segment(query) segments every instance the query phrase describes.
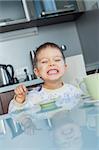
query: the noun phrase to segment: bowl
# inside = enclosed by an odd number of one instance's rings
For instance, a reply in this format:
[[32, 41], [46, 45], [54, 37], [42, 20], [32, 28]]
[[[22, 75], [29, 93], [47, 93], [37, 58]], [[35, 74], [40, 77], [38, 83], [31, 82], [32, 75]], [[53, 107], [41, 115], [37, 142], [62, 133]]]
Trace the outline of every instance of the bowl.
[[55, 101], [50, 101], [52, 102], [42, 103], [40, 105], [41, 109], [44, 110], [55, 109], [56, 107]]

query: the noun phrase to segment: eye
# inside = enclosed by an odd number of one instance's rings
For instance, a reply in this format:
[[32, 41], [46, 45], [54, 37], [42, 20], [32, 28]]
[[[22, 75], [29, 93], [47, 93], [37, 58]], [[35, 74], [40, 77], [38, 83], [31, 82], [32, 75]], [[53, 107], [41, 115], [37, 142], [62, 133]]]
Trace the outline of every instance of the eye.
[[42, 60], [41, 63], [44, 64], [48, 62], [48, 60]]
[[61, 58], [55, 58], [55, 60], [56, 62], [61, 61]]

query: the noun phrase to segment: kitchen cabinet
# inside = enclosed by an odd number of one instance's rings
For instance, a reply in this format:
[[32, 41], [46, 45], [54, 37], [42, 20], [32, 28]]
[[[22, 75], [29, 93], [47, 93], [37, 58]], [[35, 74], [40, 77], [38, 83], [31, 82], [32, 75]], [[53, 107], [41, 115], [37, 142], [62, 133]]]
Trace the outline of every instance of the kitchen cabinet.
[[4, 26], [17, 23], [24, 22], [27, 20], [23, 6], [24, 6], [22, 2], [23, 1], [12, 0], [14, 1], [3, 0], [5, 1], [1, 0], [0, 3], [0, 26]]
[[4, 114], [3, 113], [3, 110], [1, 100], [0, 101], [0, 115]]
[[99, 7], [99, 0], [87, 1], [85, 0], [85, 5], [86, 11], [95, 10], [93, 9], [98, 9]]
[[0, 101], [1, 107], [0, 114], [6, 114], [8, 111], [8, 107], [10, 102], [14, 95], [14, 91], [10, 91], [5, 93], [0, 93]]
[[[37, 0], [39, 1], [35, 0], [30, 1], [32, 2], [36, 11], [36, 14], [37, 18], [46, 17], [50, 17], [56, 15], [54, 16], [58, 16], [59, 14], [63, 15], [62, 14], [74, 11], [79, 11], [77, 12], [84, 10], [84, 1], [82, 0], [78, 1], [74, 0], [70, 1], [72, 0], [61, 0], [63, 1], [55, 0]], [[32, 12], [33, 9], [30, 8]]]
[[65, 22], [70, 21], [74, 21], [84, 13], [84, 5], [83, 0], [78, 1], [74, 0], [75, 1], [66, 0], [62, 1], [52, 0], [42, 0], [32, 0], [30, 1], [26, 0], [22, 0], [18, 1], [14, 0], [15, 1], [7, 1], [7, 4], [6, 1], [0, 1], [0, 10], [2, 18], [0, 20], [0, 33], [17, 30], [29, 28], [34, 27], [44, 26], [53, 24]]
[[48, 17], [47, 19], [47, 17], [39, 18], [32, 20], [31, 20], [28, 22], [23, 22], [19, 23], [11, 24], [4, 26], [0, 27], [0, 33], [3, 33], [11, 31], [19, 30], [28, 28], [37, 27], [50, 25], [55, 24], [61, 23], [65, 22], [74, 21], [80, 17], [84, 12], [82, 11], [80, 12], [70, 12], [65, 14], [65, 13], [61, 15]]
[[99, 68], [99, 39], [98, 41], [99, 37], [99, 33], [98, 35], [99, 31], [98, 29], [99, 23], [99, 9], [93, 9], [95, 10], [87, 11], [79, 20], [78, 19], [76, 23], [77, 29], [79, 36], [80, 41], [82, 48], [82, 52], [84, 56], [86, 67], [86, 71], [87, 69], [88, 74], [92, 72], [92, 69], [95, 74], [95, 70]]
[[27, 4], [26, 0], [15, 0], [11, 1], [7, 0], [1, 0], [0, 3], [0, 33], [8, 31], [12, 30], [11, 31], [24, 28], [22, 25], [27, 22], [31, 20], [30, 19], [31, 15], [32, 15], [32, 19], [35, 15], [35, 13], [33, 11], [33, 7], [31, 4], [32, 8], [32, 13], [34, 14], [31, 14], [31, 13], [28, 8], [30, 4], [29, 1]]

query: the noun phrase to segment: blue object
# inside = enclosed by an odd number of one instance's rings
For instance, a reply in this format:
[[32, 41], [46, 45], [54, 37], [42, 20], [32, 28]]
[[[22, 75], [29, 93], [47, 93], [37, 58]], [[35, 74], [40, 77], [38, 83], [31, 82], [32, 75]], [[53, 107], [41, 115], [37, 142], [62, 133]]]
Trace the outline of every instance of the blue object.
[[24, 130], [22, 129], [20, 124], [16, 122], [11, 118], [7, 118], [9, 119], [6, 119], [6, 121], [10, 129], [12, 135], [12, 139], [13, 138], [23, 133]]

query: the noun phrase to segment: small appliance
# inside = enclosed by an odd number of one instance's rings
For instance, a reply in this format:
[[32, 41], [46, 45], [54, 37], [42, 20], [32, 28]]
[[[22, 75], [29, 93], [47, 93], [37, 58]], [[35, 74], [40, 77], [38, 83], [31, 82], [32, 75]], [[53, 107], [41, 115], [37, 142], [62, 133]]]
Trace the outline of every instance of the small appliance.
[[1, 64], [0, 65], [0, 87], [8, 85], [14, 84], [14, 69], [12, 65], [8, 64], [9, 65]]
[[30, 58], [32, 67], [33, 75], [33, 79], [37, 79], [37, 77], [34, 72], [34, 67], [35, 65], [34, 60], [35, 54], [35, 50], [31, 50], [30, 53]]

